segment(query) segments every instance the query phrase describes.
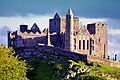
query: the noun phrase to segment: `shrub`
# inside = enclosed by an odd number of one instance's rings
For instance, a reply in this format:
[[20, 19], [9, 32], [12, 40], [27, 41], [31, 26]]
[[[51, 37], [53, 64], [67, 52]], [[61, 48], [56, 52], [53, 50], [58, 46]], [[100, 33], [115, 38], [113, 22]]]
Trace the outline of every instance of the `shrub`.
[[27, 80], [26, 74], [27, 70], [26, 72], [27, 68], [26, 65], [27, 67], [27, 65], [25, 61], [21, 60], [20, 61], [18, 57], [15, 57], [13, 56], [15, 53], [12, 48], [5, 48], [4, 46], [0, 45], [0, 80]]
[[62, 70], [62, 68], [61, 64], [58, 64], [58, 63], [54, 65], [54, 69], [57, 70]]

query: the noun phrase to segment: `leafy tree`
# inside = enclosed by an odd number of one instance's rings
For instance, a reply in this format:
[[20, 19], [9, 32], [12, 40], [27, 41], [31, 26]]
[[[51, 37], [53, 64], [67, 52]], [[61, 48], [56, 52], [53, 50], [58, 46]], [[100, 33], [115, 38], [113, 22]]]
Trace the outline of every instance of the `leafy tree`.
[[27, 65], [25, 61], [21, 60], [18, 60], [20, 59], [16, 56], [17, 57], [13, 56], [15, 53], [12, 48], [5, 48], [4, 46], [0, 45], [0, 80], [27, 80], [26, 74], [27, 70], [27, 66], [26, 68]]

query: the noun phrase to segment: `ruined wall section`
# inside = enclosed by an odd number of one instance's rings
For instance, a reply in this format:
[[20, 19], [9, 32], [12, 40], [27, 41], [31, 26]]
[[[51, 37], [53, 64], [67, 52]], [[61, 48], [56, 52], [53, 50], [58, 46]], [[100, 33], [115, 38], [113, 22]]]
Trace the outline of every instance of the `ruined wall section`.
[[94, 50], [94, 53], [91, 55], [96, 56], [102, 58], [108, 58], [108, 25], [104, 23], [92, 23], [94, 24], [89, 24], [88, 23], [87, 28], [90, 34], [91, 35], [94, 42], [94, 48], [93, 46]]
[[104, 23], [96, 23], [96, 33], [94, 37], [95, 39], [95, 46], [96, 50], [95, 55], [100, 57], [103, 58], [108, 58], [108, 25]]
[[51, 34], [55, 32], [59, 34], [60, 34], [60, 32], [61, 24], [60, 26], [61, 22], [60, 23], [61, 19], [55, 18], [54, 19], [50, 19], [49, 22], [49, 29], [51, 30], [49, 30]]
[[25, 31], [26, 32], [17, 31], [15, 32], [9, 32], [8, 35], [9, 39], [8, 40], [9, 45], [8, 43], [9, 46], [7, 47], [11, 47], [11, 46], [16, 48], [17, 47], [25, 47], [38, 45], [39, 43], [44, 44], [46, 43], [46, 35], [48, 34], [44, 33], [40, 33], [36, 32], [36, 33], [31, 32], [29, 33]]

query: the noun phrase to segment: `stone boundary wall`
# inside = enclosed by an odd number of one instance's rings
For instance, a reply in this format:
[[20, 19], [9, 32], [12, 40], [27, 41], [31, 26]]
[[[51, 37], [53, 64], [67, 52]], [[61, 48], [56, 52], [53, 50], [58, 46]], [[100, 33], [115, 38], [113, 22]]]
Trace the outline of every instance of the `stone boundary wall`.
[[54, 54], [60, 56], [58, 55], [63, 55], [64, 56], [68, 59], [78, 60], [85, 61], [86, 63], [87, 59], [87, 55], [85, 54], [75, 53], [77, 52], [66, 51], [66, 50], [54, 47], [46, 46], [40, 46], [44, 51]]
[[23, 48], [25, 47], [17, 48], [15, 49], [16, 53], [21, 57], [23, 58], [25, 57], [29, 57], [32, 56], [30, 55], [35, 56], [43, 58], [48, 59], [52, 60], [50, 59], [55, 60], [52, 58], [58, 59], [62, 59], [59, 61], [64, 60], [70, 60], [68, 59], [75, 60], [80, 60], [86, 62], [87, 60], [87, 55], [86, 54], [82, 54], [69, 51], [64, 50], [59, 48], [48, 46], [36, 46], [34, 47], [29, 47]]
[[63, 49], [58, 48], [49, 46], [37, 46], [33, 47], [29, 47], [23, 48], [25, 47], [15, 49], [17, 54], [21, 57], [30, 57], [30, 55], [39, 57], [45, 59], [58, 61], [71, 60], [69, 59], [74, 60], [78, 60], [86, 62], [88, 61], [92, 62], [96, 62], [104, 64], [112, 67], [116, 67], [120, 68], [120, 62], [110, 60], [104, 59], [98, 57], [88, 56], [85, 54], [76, 53], [76, 52], [67, 51]]
[[87, 61], [94, 62], [96, 62], [104, 64], [109, 66], [114, 67], [120, 68], [120, 62], [116, 61], [109, 60], [96, 57], [90, 56], [88, 56], [87, 59]]

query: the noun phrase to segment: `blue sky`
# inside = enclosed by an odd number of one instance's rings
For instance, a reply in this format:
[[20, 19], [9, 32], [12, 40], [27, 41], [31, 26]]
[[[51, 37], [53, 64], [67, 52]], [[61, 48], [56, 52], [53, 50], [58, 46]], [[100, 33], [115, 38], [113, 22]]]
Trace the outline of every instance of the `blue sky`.
[[72, 8], [76, 14], [77, 15], [83, 17], [90, 17], [94, 18], [98, 17], [107, 18], [111, 18], [120, 19], [120, 8], [119, 10], [120, 6], [120, 0], [113, 0], [115, 1], [111, 0], [0, 0], [0, 16], [14, 16], [18, 14], [24, 16], [28, 14], [28, 13], [37, 14], [41, 14], [41, 15], [54, 12], [58, 10], [61, 15], [65, 15], [63, 14], [67, 12], [65, 11], [70, 8]]
[[120, 0], [0, 0], [0, 39], [1, 37], [0, 43], [2, 44], [6, 44], [7, 42], [6, 37], [7, 39], [7, 33], [6, 35], [7, 30], [14, 30], [19, 29], [19, 25], [22, 24], [28, 24], [29, 26], [33, 26], [32, 25], [35, 21], [41, 29], [42, 29], [49, 26], [49, 22], [48, 24], [49, 18], [50, 18], [54, 16], [55, 12], [57, 12], [61, 15], [59, 16], [65, 16], [67, 12], [67, 11], [70, 7], [72, 9], [75, 16], [79, 16], [80, 18], [81, 23], [85, 24], [94, 22], [99, 21], [107, 22], [108, 23], [109, 43], [109, 54], [113, 56], [115, 55], [113, 54], [118, 54], [120, 57], [120, 37], [119, 39], [120, 33]]

